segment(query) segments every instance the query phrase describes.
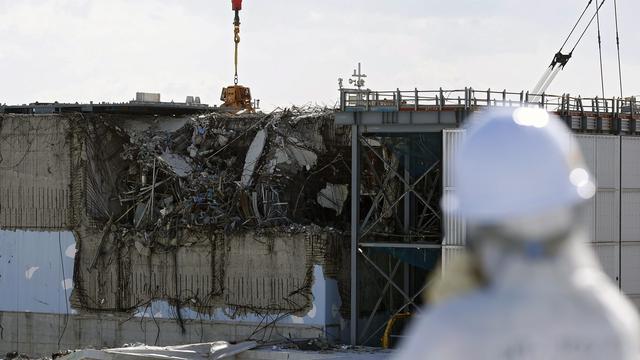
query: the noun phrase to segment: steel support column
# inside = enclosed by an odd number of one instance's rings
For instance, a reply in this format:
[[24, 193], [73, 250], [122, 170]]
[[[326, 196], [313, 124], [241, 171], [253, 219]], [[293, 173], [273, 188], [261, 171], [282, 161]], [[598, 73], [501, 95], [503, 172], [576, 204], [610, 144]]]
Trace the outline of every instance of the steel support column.
[[356, 345], [357, 341], [358, 303], [357, 294], [357, 257], [360, 221], [360, 148], [359, 129], [358, 125], [351, 126], [351, 146], [352, 150], [351, 181], [351, 236], [350, 259], [351, 264], [350, 299], [350, 337], [352, 345]]

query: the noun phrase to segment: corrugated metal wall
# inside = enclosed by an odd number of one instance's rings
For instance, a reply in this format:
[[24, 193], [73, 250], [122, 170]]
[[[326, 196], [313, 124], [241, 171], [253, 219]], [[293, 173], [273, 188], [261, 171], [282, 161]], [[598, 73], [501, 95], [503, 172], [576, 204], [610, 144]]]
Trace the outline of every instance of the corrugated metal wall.
[[[620, 281], [624, 292], [640, 304], [640, 137], [576, 134], [573, 146], [579, 146], [582, 150], [587, 166], [595, 176], [597, 181], [597, 192], [587, 206], [592, 244], [605, 271], [613, 280]], [[451, 162], [458, 149], [465, 130], [443, 130], [443, 192], [445, 196], [455, 192]], [[443, 254], [444, 264], [458, 253], [457, 247], [464, 246], [466, 233], [464, 223], [460, 218], [445, 218], [444, 225]], [[622, 262], [620, 262], [619, 244], [622, 240]]]
[[596, 178], [597, 186], [597, 192], [588, 205], [591, 228], [591, 239], [598, 243], [618, 243], [619, 237], [620, 161], [620, 137], [616, 136], [588, 135], [576, 135], [577, 144], [582, 148], [586, 164]]
[[622, 287], [623, 291], [631, 297], [637, 305], [640, 304], [640, 137], [623, 137], [621, 145], [622, 153], [621, 161], [622, 167], [621, 176], [622, 194], [621, 198], [622, 202], [621, 206], [622, 214], [620, 221], [622, 247], [621, 278]]
[[[449, 195], [453, 194], [455, 190], [454, 183], [453, 167], [450, 166], [454, 157], [458, 150], [466, 131], [457, 129], [455, 130], [443, 130], [443, 170], [443, 206], [451, 206], [450, 202], [451, 198]], [[444, 234], [443, 245], [448, 246], [465, 246], [466, 228], [464, 221], [460, 218], [456, 216], [444, 216]]]

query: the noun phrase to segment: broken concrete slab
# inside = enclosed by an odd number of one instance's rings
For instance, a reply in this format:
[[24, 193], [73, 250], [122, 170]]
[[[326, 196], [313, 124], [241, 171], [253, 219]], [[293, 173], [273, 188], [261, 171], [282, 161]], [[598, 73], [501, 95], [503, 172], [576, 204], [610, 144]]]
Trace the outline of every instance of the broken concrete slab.
[[348, 197], [349, 193], [349, 189], [348, 185], [344, 184], [337, 184], [327, 183], [326, 187], [319, 192], [317, 198], [317, 202], [323, 207], [335, 210], [337, 215], [341, 214], [345, 203]]
[[254, 171], [261, 156], [267, 139], [267, 135], [266, 130], [262, 129], [257, 132], [247, 152], [245, 159], [242, 175], [240, 182], [244, 188], [245, 188], [251, 185], [253, 174], [254, 176]]
[[[37, 161], [44, 158], [61, 162], [60, 195], [41, 191], [25, 192], [11, 199], [21, 185], [35, 180], [45, 183], [58, 173], [55, 168], [50, 175], [44, 162], [22, 172], [0, 167], [0, 178], [16, 178], [0, 194], [0, 228], [35, 228], [41, 230], [72, 230], [77, 244], [74, 260], [70, 310], [83, 313], [136, 314], [147, 305], [163, 302], [171, 311], [165, 312], [177, 326], [160, 336], [172, 336], [189, 326], [186, 317], [215, 320], [214, 315], [227, 319], [251, 319], [253, 328], [264, 317], [290, 314], [302, 319], [301, 330], [307, 330], [308, 315], [316, 305], [310, 291], [316, 267], [322, 265], [325, 276], [339, 278], [340, 295], [349, 284], [342, 278], [344, 255], [342, 231], [348, 228], [348, 218], [318, 204], [316, 196], [326, 185], [326, 179], [336, 184], [349, 182], [349, 128], [336, 128], [330, 111], [293, 108], [266, 114], [209, 114], [170, 120], [166, 127], [160, 118], [137, 116], [130, 125], [128, 117], [93, 114], [60, 114], [42, 123], [37, 116], [0, 115], [5, 124], [14, 124], [0, 131], [28, 144], [29, 136], [16, 131], [19, 121], [36, 128], [36, 148], [16, 147], [14, 160]], [[243, 190], [238, 187], [251, 144], [260, 131], [266, 135], [249, 183]], [[56, 122], [61, 126], [56, 132], [56, 146], [45, 156], [36, 151], [47, 139], [47, 126]], [[267, 163], [277, 149], [284, 149], [290, 162], [269, 171]], [[193, 170], [170, 166], [159, 158], [173, 158], [173, 154], [188, 163]], [[315, 333], [327, 332], [313, 323]], [[44, 221], [49, 216], [58, 216], [56, 221]], [[32, 277], [37, 278], [42, 270], [37, 270]], [[190, 146], [196, 148], [191, 158]], [[271, 333], [263, 329], [260, 336]]]
[[192, 166], [186, 158], [177, 154], [175, 154], [169, 151], [165, 151], [163, 154], [158, 157], [161, 161], [167, 165], [171, 171], [172, 171], [178, 176], [183, 178], [188, 176], [193, 170]]
[[75, 351], [58, 359], [63, 360], [131, 360], [150, 359], [173, 360], [197, 360], [205, 358], [216, 360], [229, 359], [236, 359], [236, 355], [240, 354], [254, 348], [259, 344], [253, 341], [231, 344], [224, 341], [216, 341], [218, 342], [192, 344], [173, 346], [155, 346], [139, 345], [128, 347], [98, 350], [92, 349], [87, 349]]

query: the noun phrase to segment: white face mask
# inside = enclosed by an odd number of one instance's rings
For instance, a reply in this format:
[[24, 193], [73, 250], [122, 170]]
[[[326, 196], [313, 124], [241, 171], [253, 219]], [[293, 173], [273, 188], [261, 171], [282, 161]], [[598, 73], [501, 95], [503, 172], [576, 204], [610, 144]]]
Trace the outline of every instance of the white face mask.
[[532, 262], [552, 259], [566, 242], [570, 235], [578, 229], [583, 227], [584, 221], [584, 210], [580, 207], [560, 209], [536, 216], [509, 219], [499, 224], [469, 224], [469, 246], [479, 262], [485, 275], [489, 280], [499, 273], [506, 262], [515, 261], [523, 261]]

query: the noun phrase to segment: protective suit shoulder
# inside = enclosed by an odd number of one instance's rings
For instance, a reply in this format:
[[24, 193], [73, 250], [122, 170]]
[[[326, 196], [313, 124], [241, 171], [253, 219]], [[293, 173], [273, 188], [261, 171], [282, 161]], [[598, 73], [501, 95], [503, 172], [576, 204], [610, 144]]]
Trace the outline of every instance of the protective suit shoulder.
[[400, 345], [399, 351], [391, 359], [398, 360], [445, 359], [461, 359], [463, 355], [460, 351], [460, 346], [464, 341], [470, 320], [477, 318], [478, 305], [484, 302], [484, 296], [480, 290], [464, 296], [458, 297], [432, 307], [426, 312], [416, 317], [406, 333], [410, 334]]

